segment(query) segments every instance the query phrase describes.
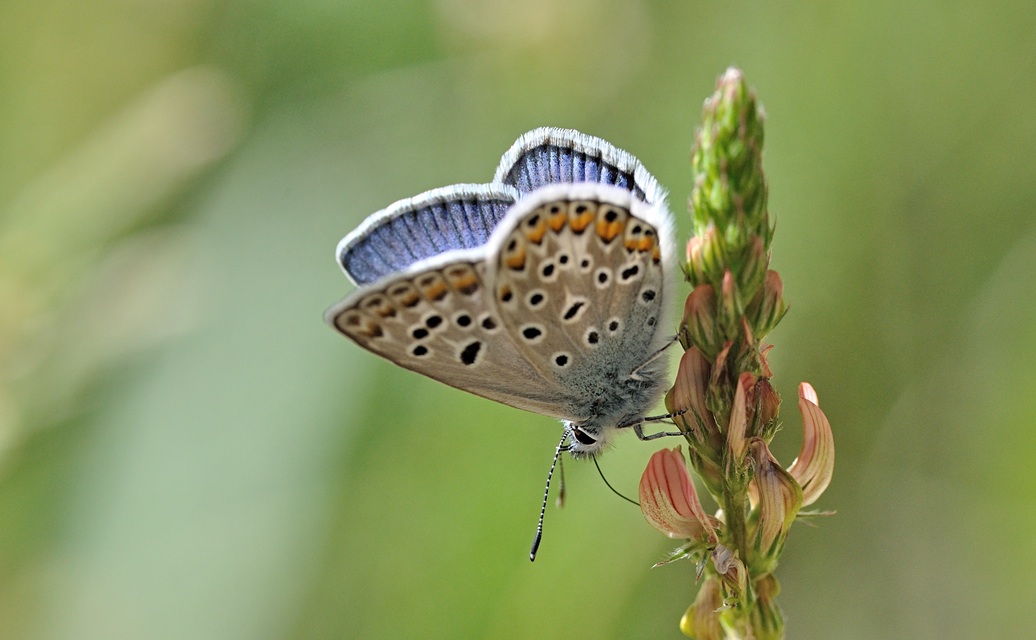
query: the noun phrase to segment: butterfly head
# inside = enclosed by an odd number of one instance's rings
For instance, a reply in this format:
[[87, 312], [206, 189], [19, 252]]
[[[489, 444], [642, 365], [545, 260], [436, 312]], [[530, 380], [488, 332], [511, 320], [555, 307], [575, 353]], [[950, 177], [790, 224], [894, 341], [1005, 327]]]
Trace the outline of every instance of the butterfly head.
[[595, 457], [606, 449], [610, 444], [608, 436], [611, 430], [603, 429], [597, 424], [580, 424], [570, 421], [564, 421], [565, 430], [568, 435], [567, 450], [575, 459]]

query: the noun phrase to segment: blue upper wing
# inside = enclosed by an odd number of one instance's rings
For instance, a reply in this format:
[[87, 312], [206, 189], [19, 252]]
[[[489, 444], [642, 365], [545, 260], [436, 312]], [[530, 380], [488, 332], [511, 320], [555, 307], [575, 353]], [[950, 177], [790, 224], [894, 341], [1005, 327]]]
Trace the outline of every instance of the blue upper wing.
[[340, 241], [337, 251], [338, 260], [345, 272], [359, 285], [367, 284], [387, 275], [399, 272], [419, 261], [453, 250], [475, 248], [485, 244], [493, 230], [520, 195], [511, 187], [500, 185], [454, 185], [422, 193], [412, 198], [399, 201], [367, 218], [363, 224]]
[[515, 187], [523, 196], [545, 185], [557, 183], [590, 182], [618, 186], [630, 191], [640, 200], [653, 204], [663, 201], [666, 195], [656, 180], [633, 155], [615, 147], [606, 141], [574, 130], [544, 127], [529, 132], [519, 138], [503, 157], [493, 181]]

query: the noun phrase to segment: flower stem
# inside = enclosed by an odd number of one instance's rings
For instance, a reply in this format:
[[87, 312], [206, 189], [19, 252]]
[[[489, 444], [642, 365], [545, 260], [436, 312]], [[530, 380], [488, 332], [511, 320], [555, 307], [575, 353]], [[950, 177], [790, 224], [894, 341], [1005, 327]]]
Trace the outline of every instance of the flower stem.
[[722, 504], [726, 521], [726, 527], [732, 548], [738, 552], [740, 558], [744, 558], [747, 550], [747, 526], [746, 522], [748, 499], [747, 490], [738, 491], [730, 490], [729, 483], [722, 497]]

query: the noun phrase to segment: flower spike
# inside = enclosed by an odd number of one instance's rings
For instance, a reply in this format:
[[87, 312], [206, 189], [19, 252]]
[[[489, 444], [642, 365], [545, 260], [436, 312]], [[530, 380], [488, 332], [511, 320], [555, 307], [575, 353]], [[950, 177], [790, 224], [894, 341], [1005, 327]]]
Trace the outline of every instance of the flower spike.
[[[769, 445], [781, 429], [780, 400], [767, 357], [771, 346], [762, 342], [788, 311], [781, 276], [770, 268], [774, 227], [768, 209], [768, 188], [762, 165], [764, 112], [740, 70], [731, 67], [719, 78], [715, 92], [705, 103], [691, 161], [693, 187], [689, 202], [693, 237], [687, 242], [683, 270], [690, 287], [677, 337], [685, 350], [675, 382], [665, 397], [666, 406], [688, 445], [686, 460], [678, 449], [656, 452], [640, 482], [641, 509], [651, 525], [670, 536], [691, 539], [671, 554], [666, 563], [679, 558], [695, 558], [699, 593], [679, 624], [683, 633], [700, 640], [779, 640], [784, 637], [784, 617], [776, 600], [780, 589], [774, 574], [790, 528], [803, 506], [815, 502], [831, 481], [835, 450], [829, 421], [819, 407], [815, 391], [807, 384], [800, 385], [798, 403], [803, 419], [803, 444], [799, 456], [787, 470], [772, 456]], [[688, 473], [688, 461], [719, 508], [714, 517], [705, 515]]]

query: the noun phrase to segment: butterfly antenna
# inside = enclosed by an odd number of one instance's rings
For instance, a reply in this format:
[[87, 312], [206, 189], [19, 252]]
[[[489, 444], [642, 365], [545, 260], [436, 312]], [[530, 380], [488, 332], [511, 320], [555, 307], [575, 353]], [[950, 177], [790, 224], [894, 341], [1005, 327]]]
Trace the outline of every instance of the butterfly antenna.
[[550, 485], [553, 474], [560, 458], [560, 454], [568, 449], [566, 443], [570, 436], [570, 432], [567, 428], [563, 434], [562, 438], [557, 447], [548, 473], [536, 532], [530, 553], [530, 561], [534, 561], [542, 538], [544, 517], [547, 504]]
[[639, 507], [640, 503], [627, 497], [614, 488], [609, 482], [603, 473], [598, 461], [597, 456], [593, 456], [594, 463], [602, 479], [610, 490], [622, 499]]

